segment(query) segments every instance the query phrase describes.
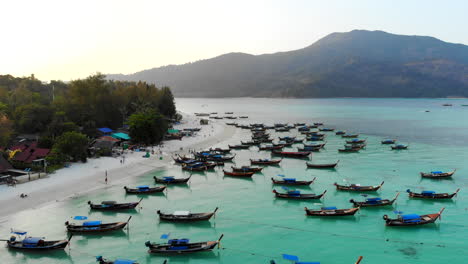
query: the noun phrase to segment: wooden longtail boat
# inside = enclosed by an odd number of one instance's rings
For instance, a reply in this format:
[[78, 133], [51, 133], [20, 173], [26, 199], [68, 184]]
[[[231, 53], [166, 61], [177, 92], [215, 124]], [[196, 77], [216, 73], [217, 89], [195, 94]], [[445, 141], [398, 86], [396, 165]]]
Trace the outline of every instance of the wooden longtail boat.
[[326, 190], [321, 194], [305, 194], [299, 193], [301, 192], [297, 190], [291, 191], [286, 192], [288, 193], [280, 193], [278, 192], [274, 189], [272, 192], [274, 193], [276, 198], [293, 199], [300, 200], [315, 199], [319, 199], [323, 197], [327, 191]]
[[58, 249], [63, 249], [67, 246], [73, 235], [71, 235], [68, 239], [58, 240], [47, 240], [43, 237], [23, 237], [28, 233], [22, 231], [12, 230], [12, 236], [7, 240], [1, 240], [7, 242], [8, 248], [17, 250], [32, 251], [46, 251]]
[[190, 177], [184, 178], [175, 178], [172, 176], [167, 176], [160, 178], [155, 177], [157, 176], [153, 176], [153, 180], [154, 179], [156, 183], [167, 184], [180, 184], [187, 183], [190, 179], [192, 175], [188, 176]]
[[187, 164], [182, 164], [182, 170], [191, 171], [205, 171], [209, 168], [202, 162], [197, 162], [193, 163]]
[[229, 145], [227, 146], [231, 149], [247, 149], [251, 146], [247, 145]]
[[271, 178], [273, 184], [284, 185], [305, 185], [309, 185], [313, 183], [316, 179], [316, 177], [315, 177], [310, 181], [299, 181], [294, 178], [284, 178], [281, 180], [276, 180], [273, 178]]
[[389, 199], [382, 199], [378, 197], [372, 198], [368, 198], [364, 201], [363, 202], [355, 201], [354, 199], [350, 199], [350, 202], [356, 207], [372, 207], [387, 206], [391, 205], [395, 202], [398, 197], [400, 193], [398, 192], [395, 197], [395, 198], [391, 200]]
[[99, 264], [138, 264], [138, 262], [133, 260], [123, 259], [117, 259], [113, 261], [105, 259], [101, 256], [97, 256], [96, 259], [97, 262], [99, 262]]
[[277, 127], [279, 128], [275, 128], [275, 132], [286, 132], [290, 131], [290, 128], [286, 127]]
[[335, 182], [334, 185], [335, 185], [337, 190], [348, 191], [360, 191], [358, 192], [365, 191], [375, 191], [379, 190], [384, 183], [384, 181], [381, 181], [383, 182], [379, 185], [375, 186], [361, 186], [356, 184], [346, 185], [340, 185]]
[[337, 135], [345, 135], [346, 133], [346, 131], [338, 131], [334, 133]]
[[262, 145], [258, 148], [261, 150], [280, 150], [285, 146], [281, 145], [277, 145], [270, 144], [266, 145]]
[[332, 206], [330, 207], [323, 207], [319, 210], [315, 210], [309, 209], [306, 207], [304, 208], [306, 212], [306, 215], [311, 216], [348, 216], [353, 215], [360, 209], [359, 207], [355, 208], [343, 209], [337, 209], [336, 207]]
[[360, 139], [356, 138], [351, 140], [346, 140], [346, 143], [349, 144], [361, 144], [366, 142], [366, 139]]
[[318, 130], [325, 132], [332, 132], [336, 129], [332, 128], [321, 128]]
[[245, 142], [241, 141], [241, 145], [244, 146], [255, 146], [260, 144], [260, 141], [252, 140], [254, 141], [249, 141]]
[[306, 162], [307, 167], [309, 168], [324, 169], [335, 168], [339, 162], [339, 160], [335, 163], [331, 163], [315, 164], [311, 164], [313, 163]]
[[157, 212], [158, 215], [161, 220], [173, 222], [188, 222], [205, 221], [209, 220], [216, 213], [218, 209], [218, 207], [217, 206], [213, 212], [203, 213], [192, 213], [188, 211], [177, 211], [171, 214], [167, 214], [163, 213], [159, 210]]
[[382, 139], [381, 144], [395, 144], [396, 140], [394, 139], [385, 139], [387, 140], [383, 140]]
[[284, 137], [278, 137], [280, 141], [288, 141], [286, 142], [290, 141], [293, 141], [297, 138], [295, 137], [286, 136]]
[[141, 185], [143, 186], [137, 186], [137, 188], [129, 188], [125, 186], [124, 187], [125, 190], [127, 194], [145, 194], [163, 192], [166, 188], [166, 186], [164, 186], [150, 187], [146, 185]]
[[129, 222], [132, 217], [131, 215], [126, 222], [103, 223], [100, 221], [87, 221], [82, 223], [84, 224], [80, 225], [74, 224], [73, 223], [65, 222], [66, 227], [69, 232], [91, 233], [98, 232], [105, 232], [123, 229]]
[[342, 136], [341, 134], [342, 138], [356, 138], [360, 135], [358, 134], [342, 134]]
[[433, 191], [423, 191], [420, 193], [415, 193], [410, 191], [412, 190], [408, 189], [407, 190], [410, 198], [432, 199], [451, 199], [455, 196], [456, 196], [460, 189], [457, 189], [454, 193], [448, 194], [450, 193], [437, 193]]
[[256, 172], [230, 172], [223, 170], [224, 174], [224, 175], [228, 176], [237, 177], [252, 177], [252, 175]]
[[235, 172], [261, 172], [263, 169], [263, 167], [253, 167], [247, 166], [237, 167], [231, 166], [232, 170]]
[[88, 201], [88, 205], [89, 204], [91, 209], [98, 210], [108, 211], [127, 210], [134, 209], [139, 205], [143, 198], [141, 198], [140, 201], [136, 202], [126, 203], [117, 203], [114, 201], [104, 201], [100, 203], [102, 204], [94, 204], [90, 201]]
[[319, 147], [305, 147], [301, 148], [298, 148], [298, 151], [304, 152], [308, 151], [309, 152], [317, 152], [321, 150], [323, 148]]
[[262, 159], [250, 159], [251, 164], [254, 165], [275, 165], [279, 164], [282, 160], [283, 159], [278, 160]]
[[175, 162], [180, 164], [184, 164], [196, 162], [197, 161], [193, 158], [184, 156], [177, 155], [177, 157], [172, 157]]
[[326, 145], [326, 141], [325, 143], [321, 143], [309, 144], [304, 144], [303, 143], [304, 147], [309, 147], [314, 148], [318, 147], [316, 148], [322, 148]]
[[403, 150], [408, 148], [408, 145], [398, 144], [390, 147], [392, 148], [390, 149], [395, 150]]
[[215, 248], [220, 242], [224, 235], [221, 235], [219, 239], [215, 241], [200, 242], [194, 243], [189, 243], [189, 239], [173, 239], [169, 240], [167, 244], [162, 244], [152, 243], [148, 240], [145, 244], [149, 249], [148, 253], [161, 254], [173, 254], [188, 253], [192, 253], [204, 251], [209, 251]]
[[231, 150], [230, 149], [214, 148], [210, 148], [209, 150], [213, 152], [217, 152], [225, 154], [230, 153]]
[[308, 141], [323, 141], [324, 139], [324, 137], [316, 137], [312, 136], [311, 138], [310, 136], [305, 139]]
[[447, 178], [452, 177], [452, 175], [457, 171], [455, 170], [451, 172], [433, 171], [429, 173], [420, 172], [421, 177], [428, 178], [432, 178], [436, 179], [441, 178]]
[[352, 144], [354, 145], [346, 145], [345, 144], [344, 149], [338, 149], [339, 152], [358, 152], [366, 146], [364, 145], [356, 145]]
[[284, 157], [297, 158], [304, 158], [310, 155], [312, 153], [308, 151], [304, 152], [293, 152], [279, 151], [273, 150], [272, 153], [276, 155], [279, 155]]
[[411, 214], [399, 215], [398, 218], [394, 219], [390, 219], [387, 215], [384, 215], [383, 218], [386, 222], [387, 227], [388, 226], [411, 226], [422, 225], [426, 224], [433, 223], [438, 219], [440, 218], [441, 214], [444, 210], [446, 208], [442, 208], [438, 213], [425, 215]]

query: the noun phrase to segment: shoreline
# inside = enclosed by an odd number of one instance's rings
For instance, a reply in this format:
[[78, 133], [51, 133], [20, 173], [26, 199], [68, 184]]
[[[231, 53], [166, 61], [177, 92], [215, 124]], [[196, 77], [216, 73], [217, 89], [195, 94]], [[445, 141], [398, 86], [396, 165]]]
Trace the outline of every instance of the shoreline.
[[[72, 198], [84, 195], [91, 192], [113, 186], [131, 178], [136, 178], [152, 171], [162, 170], [172, 162], [172, 155], [176, 153], [187, 153], [189, 149], [204, 149], [225, 141], [233, 136], [236, 129], [221, 122], [215, 122], [211, 121], [211, 125], [201, 126], [202, 130], [193, 137], [186, 137], [181, 140], [165, 141], [162, 146], [155, 147], [156, 153], [148, 158], [142, 158], [143, 152], [126, 153], [125, 164], [120, 164], [120, 157], [103, 157], [96, 159], [89, 159], [87, 163], [77, 163], [68, 168], [64, 168], [48, 175], [42, 179], [20, 184], [15, 187], [8, 187], [1, 190], [0, 201], [2, 205], [0, 209], [0, 223], [4, 224], [9, 221], [8, 217], [24, 211], [40, 209], [54, 203], [62, 203]], [[177, 127], [193, 127], [199, 119], [185, 114], [183, 118], [185, 122]], [[105, 184], [104, 178], [107, 170], [109, 183]], [[28, 194], [28, 198], [19, 198], [20, 193]], [[157, 153], [160, 149], [162, 155]]]

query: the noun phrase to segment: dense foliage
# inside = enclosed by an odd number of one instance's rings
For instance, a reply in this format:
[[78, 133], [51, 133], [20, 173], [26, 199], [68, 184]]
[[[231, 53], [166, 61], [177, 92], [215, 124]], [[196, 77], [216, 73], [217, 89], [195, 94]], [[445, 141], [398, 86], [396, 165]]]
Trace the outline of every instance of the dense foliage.
[[[17, 134], [33, 134], [41, 136], [40, 146], [47, 147], [53, 146], [57, 160], [63, 159], [63, 153], [75, 160], [83, 159], [82, 152], [71, 148], [70, 142], [74, 143], [79, 142], [84, 143], [83, 138], [96, 136], [97, 128], [101, 127], [120, 128], [126, 124], [128, 118], [135, 113], [144, 113], [151, 118], [152, 126], [159, 128], [152, 130], [155, 134], [147, 138], [135, 137], [136, 143], [155, 143], [162, 139], [161, 132], [163, 128], [167, 128], [166, 119], [173, 119], [176, 115], [174, 99], [171, 91], [168, 87], [158, 88], [154, 85], [143, 82], [109, 81], [101, 74], [96, 74], [84, 79], [75, 80], [68, 83], [53, 81], [46, 83], [37, 80], [34, 76], [18, 78], [10, 75], [0, 75], [0, 147], [7, 145], [12, 135]], [[84, 144], [79, 147], [88, 146]]]
[[128, 121], [130, 137], [137, 142], [140, 142], [148, 145], [160, 142], [163, 138], [168, 128], [167, 123], [163, 118], [163, 116], [159, 114], [154, 110], [150, 109], [144, 111], [132, 114], [129, 118]]

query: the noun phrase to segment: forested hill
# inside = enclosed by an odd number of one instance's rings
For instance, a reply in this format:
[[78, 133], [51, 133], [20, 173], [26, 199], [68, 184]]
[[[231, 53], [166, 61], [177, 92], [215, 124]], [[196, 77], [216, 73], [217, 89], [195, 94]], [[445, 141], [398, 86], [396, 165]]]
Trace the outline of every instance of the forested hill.
[[305, 48], [298, 50], [257, 56], [241, 53], [230, 53], [213, 58], [192, 63], [155, 68], [128, 75], [108, 75], [109, 79], [136, 81], [140, 80], [171, 87], [177, 97], [240, 97], [244, 96], [263, 97], [429, 97], [468, 96], [468, 46], [449, 43], [430, 37], [397, 35], [379, 31], [354, 30], [346, 33], [333, 33]]

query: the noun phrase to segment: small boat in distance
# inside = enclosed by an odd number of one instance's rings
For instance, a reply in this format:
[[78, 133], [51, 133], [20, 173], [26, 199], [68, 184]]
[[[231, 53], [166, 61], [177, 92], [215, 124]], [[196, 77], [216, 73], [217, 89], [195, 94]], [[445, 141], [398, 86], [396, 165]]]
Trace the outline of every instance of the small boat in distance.
[[165, 243], [159, 244], [148, 241], [145, 244], [149, 249], [148, 253], [159, 254], [171, 254], [192, 253], [205, 251], [209, 251], [215, 248], [220, 242], [224, 235], [221, 235], [219, 239], [215, 241], [199, 242], [193, 243], [189, 243], [189, 239], [172, 239]]
[[154, 179], [156, 183], [167, 184], [167, 185], [172, 184], [180, 184], [187, 183], [190, 179], [192, 175], [188, 176], [190, 177], [184, 178], [176, 178], [173, 176], [165, 176], [161, 178], [157, 178], [156, 176], [153, 176], [153, 180]]
[[390, 147], [392, 148], [390, 149], [395, 150], [401, 150], [408, 149], [408, 145], [402, 144], [398, 144]]
[[213, 212], [201, 213], [192, 213], [189, 211], [175, 211], [174, 213], [170, 214], [162, 213], [159, 209], [157, 212], [158, 215], [161, 220], [172, 222], [188, 222], [205, 221], [209, 220], [212, 216], [214, 216], [218, 209], [218, 207], [217, 206]]
[[339, 130], [341, 131], [336, 131], [335, 134], [338, 135], [345, 135], [346, 133], [346, 131], [343, 131]]
[[395, 144], [396, 140], [397, 139], [384, 139], [386, 140], [382, 140], [381, 143], [382, 144]]
[[342, 134], [342, 136], [341, 134], [342, 138], [356, 138], [360, 135], [358, 134]]
[[[67, 231], [71, 232], [86, 233], [105, 232], [123, 229], [126, 225], [127, 226], [132, 217], [131, 215], [126, 222], [101, 223], [103, 222], [101, 221], [85, 221], [82, 225], [71, 223], [69, 223], [69, 221], [64, 222], [67, 229]], [[74, 219], [77, 220], [86, 219], [88, 218], [79, 218], [75, 217]]]
[[307, 162], [306, 163], [307, 167], [309, 168], [324, 169], [328, 169], [335, 168], [339, 162], [339, 160], [334, 163], [329, 163], [315, 164]]
[[325, 194], [328, 191], [326, 190], [321, 194], [302, 194], [300, 190], [289, 190], [285, 193], [278, 193], [274, 188], [272, 192], [276, 195], [274, 196], [277, 198], [292, 199], [299, 200], [318, 199], [322, 198]]
[[156, 193], [163, 192], [166, 188], [166, 186], [149, 187], [148, 185], [143, 185], [141, 186], [137, 186], [137, 188], [129, 188], [126, 186], [124, 186], [124, 188], [127, 194], [143, 194]]
[[356, 207], [376, 207], [393, 205], [393, 204], [396, 200], [398, 197], [400, 193], [398, 192], [395, 197], [395, 198], [391, 200], [389, 199], [382, 199], [379, 197], [368, 198], [364, 201], [363, 202], [355, 201], [354, 199], [350, 199], [350, 202]]
[[237, 167], [231, 166], [233, 172], [261, 172], [263, 169], [263, 167], [255, 167], [247, 166]]
[[384, 181], [381, 181], [383, 182], [379, 185], [375, 186], [362, 186], [358, 184], [342, 185], [340, 185], [335, 182], [334, 185], [335, 185], [337, 190], [348, 191], [376, 191], [380, 189], [384, 183]]
[[230, 172], [223, 170], [224, 175], [228, 176], [237, 177], [252, 177], [252, 175], [256, 172]]
[[118, 203], [115, 201], [102, 201], [101, 204], [94, 204], [90, 201], [88, 201], [88, 205], [89, 204], [91, 209], [97, 210], [108, 211], [127, 210], [134, 209], [139, 205], [143, 198], [141, 198], [140, 201], [136, 202], [128, 203]]
[[420, 172], [421, 177], [428, 178], [439, 179], [443, 178], [447, 178], [452, 177], [452, 176], [456, 171], [456, 169], [450, 172], [434, 171], [433, 171], [429, 173]]
[[319, 210], [312, 210], [305, 207], [304, 208], [306, 212], [306, 215], [311, 216], [339, 216], [347, 216], [354, 215], [360, 209], [359, 207], [355, 208], [345, 209], [336, 209], [338, 208], [334, 206], [330, 206], [328, 207], [323, 207]]
[[450, 193], [437, 193], [434, 191], [423, 191], [420, 193], [415, 193], [410, 191], [412, 190], [408, 189], [407, 190], [410, 198], [432, 199], [451, 199], [455, 196], [456, 196], [460, 189], [457, 189], [454, 193], [448, 194]]
[[441, 214], [444, 210], [446, 208], [442, 208], [438, 213], [432, 214], [423, 215], [413, 214], [397, 215], [399, 216], [395, 219], [390, 219], [387, 214], [382, 217], [385, 221], [387, 226], [410, 226], [423, 225], [431, 223], [433, 223], [438, 219], [440, 218]]
[[284, 185], [297, 185], [295, 186], [302, 185], [309, 185], [313, 183], [316, 179], [316, 177], [315, 177], [310, 181], [299, 181], [295, 178], [284, 178], [281, 180], [276, 180], [273, 178], [271, 178], [273, 184]]
[[232, 149], [236, 150], [243, 149], [247, 149], [251, 146], [249, 145], [228, 145], [229, 148]]
[[100, 263], [98, 264], [138, 264], [138, 262], [133, 260], [123, 259], [117, 259], [113, 261], [105, 259], [101, 256], [96, 256], [96, 261]]
[[293, 152], [279, 151], [273, 150], [272, 153], [276, 155], [279, 155], [284, 157], [295, 158], [304, 158], [310, 155], [312, 153], [308, 151], [300, 152]]
[[47, 240], [43, 237], [26, 237], [27, 231], [13, 230], [12, 228], [11, 232], [12, 236], [7, 240], [2, 240], [7, 242], [8, 248], [13, 249], [32, 251], [47, 251], [57, 249], [64, 249], [68, 244], [72, 237], [72, 234], [68, 239], [58, 240]]
[[283, 160], [281, 159], [277, 160], [263, 159], [250, 159], [251, 164], [254, 165], [277, 165]]

